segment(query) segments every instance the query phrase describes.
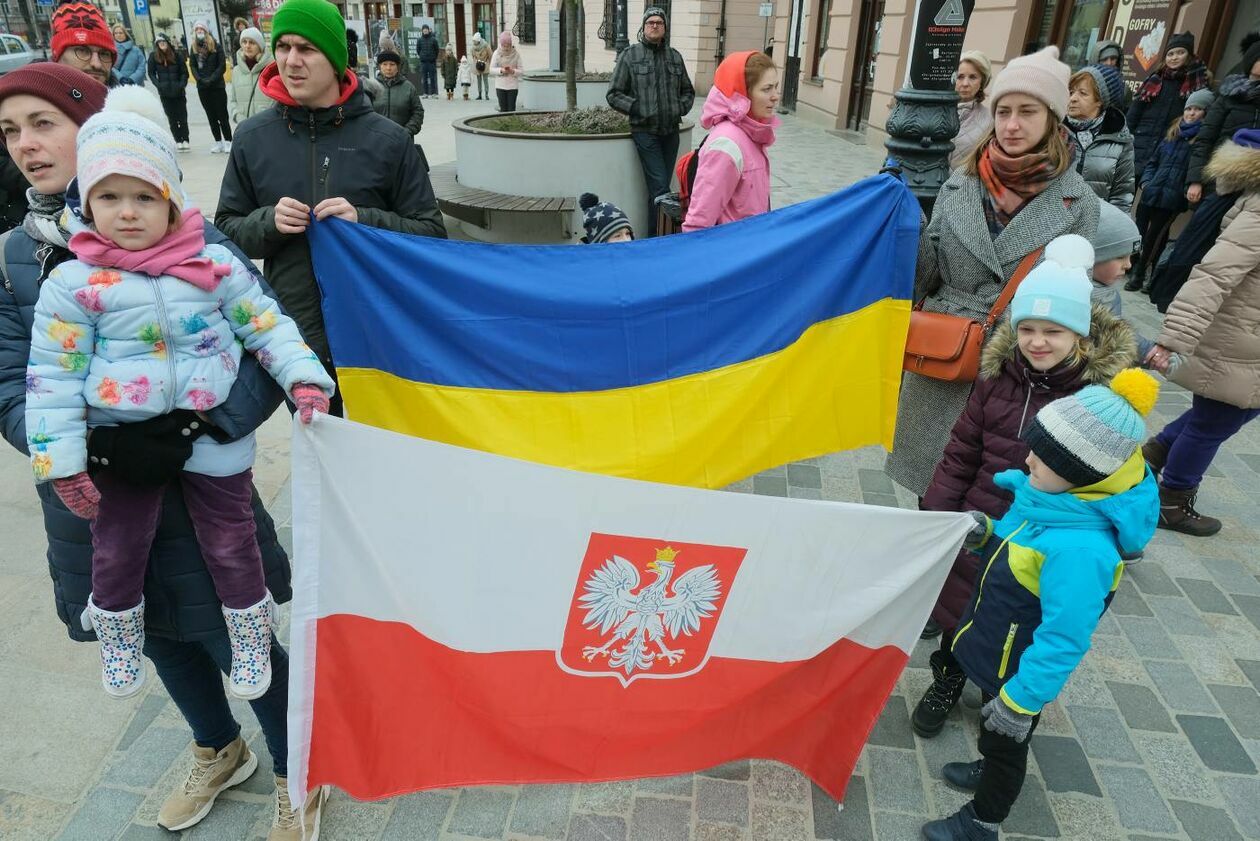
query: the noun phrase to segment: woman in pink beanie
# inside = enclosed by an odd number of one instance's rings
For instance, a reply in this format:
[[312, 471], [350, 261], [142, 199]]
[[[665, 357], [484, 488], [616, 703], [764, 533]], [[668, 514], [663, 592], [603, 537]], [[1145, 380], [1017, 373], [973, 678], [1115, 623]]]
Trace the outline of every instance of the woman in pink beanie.
[[511, 112], [516, 110], [520, 75], [522, 71], [521, 57], [513, 42], [511, 32], [503, 31], [499, 37], [499, 46], [493, 53], [490, 64], [491, 72], [496, 77], [495, 84], [500, 112]]

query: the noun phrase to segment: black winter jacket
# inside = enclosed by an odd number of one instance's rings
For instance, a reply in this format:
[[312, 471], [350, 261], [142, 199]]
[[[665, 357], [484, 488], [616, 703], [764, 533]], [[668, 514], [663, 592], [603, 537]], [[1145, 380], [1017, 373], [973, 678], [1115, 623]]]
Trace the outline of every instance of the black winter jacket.
[[629, 116], [630, 129], [657, 135], [677, 134], [681, 120], [694, 105], [695, 91], [680, 53], [665, 41], [652, 45], [641, 38], [639, 42], [627, 48], [617, 60], [606, 98], [612, 108]]
[[417, 42], [415, 47], [418, 60], [424, 63], [436, 63], [440, 50], [440, 46], [438, 40], [434, 34], [431, 33], [427, 35], [421, 35]]
[[1184, 110], [1186, 97], [1180, 94], [1181, 81], [1167, 78], [1154, 100], [1147, 102], [1135, 97], [1127, 112], [1127, 125], [1134, 138], [1134, 157], [1135, 171], [1141, 173], [1168, 130], [1173, 121], [1181, 116]]
[[1248, 77], [1244, 75], [1228, 76], [1221, 84], [1218, 96], [1205, 116], [1198, 140], [1191, 152], [1186, 180], [1187, 184], [1203, 183], [1203, 169], [1218, 146], [1230, 139], [1237, 130], [1245, 128], [1260, 128], [1260, 85], [1248, 83]]
[[177, 54], [176, 61], [169, 65], [162, 64], [157, 60], [156, 49], [148, 58], [148, 76], [157, 89], [160, 97], [166, 99], [186, 99], [186, 89], [188, 81], [188, 69], [181, 56]]
[[414, 137], [421, 129], [424, 118], [424, 109], [415, 86], [399, 73], [392, 78], [387, 79], [383, 75], [377, 74], [377, 80], [383, 87], [383, 91], [374, 98], [372, 106], [376, 112], [402, 126]]
[[[202, 639], [224, 633], [225, 625], [213, 581], [207, 572], [178, 483], [172, 483], [164, 498], [161, 517], [150, 557], [144, 586], [146, 630], [148, 634], [180, 640]], [[4, 249], [5, 278], [0, 293], [0, 433], [14, 448], [28, 455], [25, 422], [25, 376], [29, 355], [34, 309], [45, 274], [36, 252], [42, 246], [18, 228], [10, 234]], [[73, 640], [94, 641], [94, 633], [82, 629], [80, 618], [91, 590], [92, 541], [89, 523], [69, 512], [48, 482], [35, 488], [40, 498], [49, 546], [47, 553], [56, 610]], [[234, 440], [250, 433], [276, 410], [284, 393], [250, 354], [243, 356], [237, 380], [224, 404], [208, 412], [213, 423]], [[291, 599], [289, 560], [279, 543], [274, 525], [255, 491], [253, 501], [257, 538], [263, 557], [267, 588], [279, 603]], [[222, 234], [206, 222], [206, 242], [226, 244], [253, 270], [252, 265]]]
[[217, 88], [225, 90], [225, 80], [226, 60], [224, 50], [220, 46], [212, 52], [207, 52], [203, 57], [194, 49], [190, 55], [190, 66], [198, 88], [208, 90]]
[[1159, 209], [1180, 213], [1189, 207], [1186, 197], [1187, 182], [1186, 178], [1191, 152], [1199, 142], [1198, 135], [1190, 139], [1179, 137], [1161, 142], [1147, 164], [1139, 179], [1139, 185], [1142, 189], [1141, 204], [1146, 207]]
[[[399, 232], [445, 238], [446, 232], [419, 148], [405, 129], [375, 112], [364, 92], [355, 89], [343, 104], [317, 110], [281, 104], [242, 123], [234, 134], [231, 154], [222, 183], [215, 224], [251, 257], [264, 259], [264, 273], [283, 307], [297, 323], [305, 339], [325, 363], [331, 363], [317, 286], [306, 234], [282, 234], [275, 228], [275, 203], [288, 196], [313, 207], [325, 198], [343, 197], [356, 207], [360, 224]], [[259, 86], [266, 91], [275, 65], [265, 70]]]

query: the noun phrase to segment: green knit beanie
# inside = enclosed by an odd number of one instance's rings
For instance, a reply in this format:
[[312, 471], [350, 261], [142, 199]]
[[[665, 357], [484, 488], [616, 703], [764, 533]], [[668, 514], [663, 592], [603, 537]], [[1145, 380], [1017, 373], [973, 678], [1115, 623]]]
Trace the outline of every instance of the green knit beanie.
[[293, 34], [308, 40], [328, 58], [339, 78], [344, 75], [348, 62], [345, 22], [337, 6], [327, 0], [284, 0], [274, 15], [272, 21], [272, 51], [276, 52], [276, 43], [281, 35]]

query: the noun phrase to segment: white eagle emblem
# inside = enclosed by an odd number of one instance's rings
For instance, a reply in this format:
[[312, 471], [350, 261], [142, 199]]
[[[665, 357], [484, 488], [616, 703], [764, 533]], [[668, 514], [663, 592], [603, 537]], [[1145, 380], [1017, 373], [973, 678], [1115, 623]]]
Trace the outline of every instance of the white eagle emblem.
[[612, 631], [611, 636], [601, 646], [584, 646], [581, 656], [588, 661], [607, 656], [609, 667], [631, 676], [634, 672], [650, 670], [657, 660], [663, 659], [672, 665], [680, 662], [686, 652], [684, 648], [670, 649], [666, 643], [666, 632], [674, 640], [699, 631], [702, 620], [712, 615], [721, 596], [721, 585], [714, 565], [707, 564], [690, 569], [669, 586], [675, 567], [676, 550], [668, 547], [657, 551], [655, 560], [646, 567], [658, 577], [639, 592], [640, 574], [633, 563], [615, 554], [591, 574], [584, 587], [585, 593], [579, 597], [580, 608], [587, 610], [582, 624], [602, 637]]

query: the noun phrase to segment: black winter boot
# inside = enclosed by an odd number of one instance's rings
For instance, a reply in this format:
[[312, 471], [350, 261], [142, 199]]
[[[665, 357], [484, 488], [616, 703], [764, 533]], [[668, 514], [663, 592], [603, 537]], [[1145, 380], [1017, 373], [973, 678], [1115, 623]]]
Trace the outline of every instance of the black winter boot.
[[1200, 514], [1194, 508], [1198, 487], [1184, 490], [1167, 488], [1161, 484], [1159, 488], [1160, 508], [1158, 527], [1196, 537], [1213, 536], [1221, 530], [1222, 524], [1220, 520]]
[[925, 824], [921, 830], [924, 841], [997, 841], [999, 836], [995, 825], [981, 823], [976, 816], [973, 805], [968, 803], [950, 817]]
[[1134, 267], [1133, 273], [1123, 286], [1126, 291], [1136, 291], [1142, 288], [1146, 279], [1146, 271], [1144, 261], [1140, 261], [1138, 265]]
[[1143, 458], [1149, 466], [1153, 474], [1158, 478], [1167, 462], [1170, 449], [1155, 437], [1151, 437], [1142, 445], [1141, 449]]
[[961, 697], [966, 681], [965, 675], [949, 652], [938, 649], [931, 654], [930, 663], [933, 675], [933, 682], [917, 705], [912, 716], [912, 729], [923, 738], [932, 738], [942, 730], [947, 716]]
[[983, 771], [983, 759], [968, 763], [960, 762], [947, 763], [942, 769], [942, 777], [947, 784], [954, 788], [965, 791], [974, 791], [978, 790]]

